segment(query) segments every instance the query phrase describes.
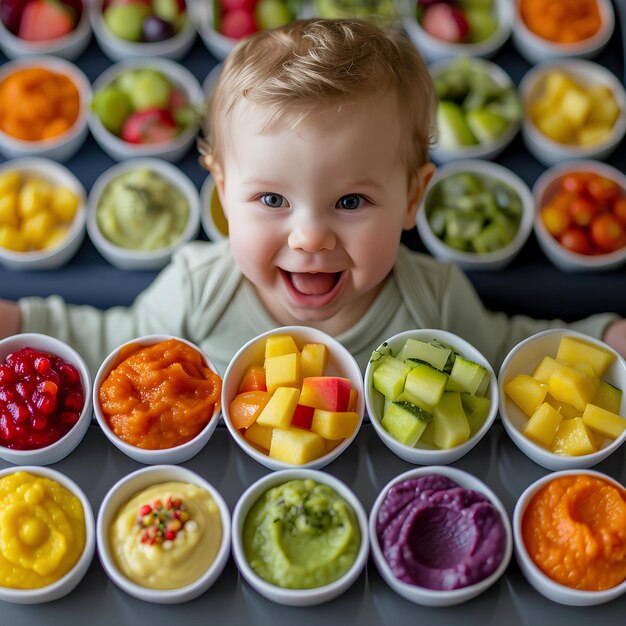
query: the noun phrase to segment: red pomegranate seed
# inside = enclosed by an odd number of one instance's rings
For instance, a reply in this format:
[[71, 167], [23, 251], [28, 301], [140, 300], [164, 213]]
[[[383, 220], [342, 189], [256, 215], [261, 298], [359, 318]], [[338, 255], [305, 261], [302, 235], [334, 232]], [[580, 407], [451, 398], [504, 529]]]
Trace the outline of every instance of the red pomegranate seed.
[[37, 373], [42, 374], [50, 370], [51, 366], [50, 360], [44, 356], [36, 357], [34, 363]]
[[75, 384], [79, 382], [80, 378], [79, 374], [75, 367], [68, 363], [62, 363], [58, 368], [62, 376], [67, 383], [71, 384]]
[[56, 399], [48, 394], [39, 397], [36, 403], [36, 407], [42, 414], [47, 415], [51, 414], [56, 408]]
[[63, 408], [66, 409], [76, 411], [81, 411], [83, 407], [84, 401], [82, 394], [76, 392], [72, 392], [67, 394], [63, 401]]
[[59, 413], [59, 418], [62, 424], [69, 426], [73, 426], [78, 420], [79, 414], [75, 411], [63, 411]]
[[10, 402], [14, 402], [18, 397], [18, 395], [14, 389], [12, 389], [7, 385], [3, 386], [5, 387], [0, 387], [0, 400], [6, 403]]
[[35, 386], [29, 382], [20, 381], [15, 385], [15, 389], [20, 396], [25, 399], [31, 399], [35, 391]]
[[12, 369], [5, 365], [0, 365], [0, 384], [13, 383], [17, 380], [17, 376]]
[[47, 421], [44, 415], [34, 415], [31, 421], [32, 428], [35, 430], [43, 430], [47, 425]]
[[29, 412], [25, 405], [17, 402], [7, 404], [7, 408], [14, 422], [18, 424], [27, 420], [30, 416]]

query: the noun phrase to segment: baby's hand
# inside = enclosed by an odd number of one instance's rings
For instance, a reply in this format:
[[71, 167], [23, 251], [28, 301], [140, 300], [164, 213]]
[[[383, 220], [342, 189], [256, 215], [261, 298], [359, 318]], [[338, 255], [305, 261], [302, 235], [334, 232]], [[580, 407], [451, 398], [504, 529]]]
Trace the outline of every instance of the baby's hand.
[[612, 323], [606, 330], [603, 337], [604, 341], [610, 345], [619, 352], [622, 356], [626, 358], [626, 318]]
[[0, 339], [13, 335], [18, 333], [20, 329], [21, 319], [20, 309], [16, 303], [0, 300]]

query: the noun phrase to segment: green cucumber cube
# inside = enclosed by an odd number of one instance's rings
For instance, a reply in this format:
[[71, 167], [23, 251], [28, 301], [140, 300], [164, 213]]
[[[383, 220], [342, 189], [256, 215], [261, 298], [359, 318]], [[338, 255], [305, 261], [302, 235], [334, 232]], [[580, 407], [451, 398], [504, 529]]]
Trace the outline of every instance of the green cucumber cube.
[[408, 402], [417, 406], [424, 411], [432, 415], [433, 411], [433, 407], [427, 404], [411, 393], [405, 389], [398, 397], [397, 400], [399, 402]]
[[463, 408], [459, 392], [445, 392], [442, 396], [438, 404], [434, 406], [434, 427], [433, 438], [435, 443], [439, 448], [448, 449], [458, 446], [468, 440], [470, 435], [470, 427]]
[[408, 359], [417, 359], [430, 365], [439, 370], [443, 371], [449, 356], [452, 350], [440, 348], [428, 343], [408, 338], [397, 356], [399, 360], [405, 361]]
[[[481, 387], [484, 387], [483, 394], [489, 381], [489, 375], [486, 369], [477, 363], [457, 356], [450, 375], [450, 379], [460, 386], [463, 391], [472, 394], [476, 394]], [[488, 383], [485, 384], [485, 378]]]
[[432, 421], [432, 416], [419, 408], [419, 407], [408, 402], [393, 402], [385, 412], [381, 424], [386, 431], [393, 437], [401, 443], [410, 447], [414, 447], [428, 424]]
[[466, 120], [472, 132], [480, 143], [489, 143], [494, 141], [504, 133], [509, 128], [509, 121], [499, 114], [484, 108], [480, 108], [466, 112]]
[[380, 364], [373, 374], [373, 383], [374, 389], [378, 391], [391, 400], [395, 400], [404, 388], [406, 378], [411, 369], [406, 364], [390, 355], [386, 355], [379, 359]]
[[478, 396], [465, 393], [460, 394], [462, 404], [470, 429], [470, 437], [479, 431], [488, 416], [491, 406], [491, 400], [486, 397]]
[[437, 126], [439, 130], [440, 145], [444, 148], [451, 149], [456, 149], [463, 146], [477, 145], [477, 141], [467, 123], [465, 117], [464, 113], [460, 106], [453, 102], [449, 101], [440, 101], [437, 110]]
[[433, 416], [433, 420], [427, 426], [419, 439], [419, 445], [421, 449], [421, 447], [433, 449], [438, 449], [438, 447], [435, 443], [434, 438], [434, 432], [435, 420]]
[[406, 377], [405, 386], [405, 390], [414, 395], [420, 400], [430, 406], [435, 406], [440, 400], [445, 388], [448, 379], [448, 375], [426, 364], [419, 364], [411, 369]]

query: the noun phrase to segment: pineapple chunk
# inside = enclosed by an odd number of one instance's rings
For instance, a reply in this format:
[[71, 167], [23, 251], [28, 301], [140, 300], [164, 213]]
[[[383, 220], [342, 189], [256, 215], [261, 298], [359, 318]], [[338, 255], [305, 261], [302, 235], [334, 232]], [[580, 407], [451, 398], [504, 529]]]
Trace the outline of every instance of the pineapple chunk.
[[0, 226], [0, 246], [13, 251], [21, 252], [27, 250], [27, 244], [25, 239], [21, 232], [17, 228], [10, 226]]
[[299, 387], [301, 383], [300, 366], [300, 353], [289, 353], [278, 356], [269, 357], [265, 359], [266, 385], [268, 393], [272, 393], [280, 387]]
[[308, 343], [303, 346], [300, 359], [301, 375], [303, 379], [309, 377], [318, 377], [323, 375], [328, 362], [328, 349], [325, 344], [317, 343]]
[[48, 209], [53, 191], [50, 184], [40, 179], [33, 178], [24, 183], [19, 193], [19, 197], [18, 207], [21, 217], [27, 218], [43, 210]]
[[590, 402], [597, 392], [599, 384], [599, 380], [588, 376], [576, 368], [564, 366], [552, 374], [549, 379], [548, 386], [548, 390], [551, 396], [555, 399], [572, 405], [581, 411], [584, 411], [586, 404]]
[[519, 374], [504, 384], [504, 391], [522, 410], [526, 415], [531, 416], [544, 401], [548, 390], [548, 385], [544, 384], [525, 374]]
[[544, 356], [539, 364], [534, 371], [531, 377], [543, 383], [547, 384], [550, 376], [553, 372], [563, 366], [563, 363], [561, 363], [549, 356]]
[[58, 187], [53, 191], [51, 203], [51, 208], [56, 217], [62, 222], [71, 222], [74, 218], [78, 209], [79, 203], [78, 196], [70, 189], [66, 187]]
[[582, 411], [570, 404], [556, 400], [548, 394], [545, 401], [552, 407], [562, 415], [564, 419], [569, 419], [582, 416]]
[[69, 227], [56, 227], [51, 230], [48, 234], [44, 241], [43, 246], [46, 249], [54, 247], [61, 244], [65, 239], [69, 232]]
[[25, 219], [22, 225], [21, 231], [28, 245], [35, 249], [40, 249], [44, 248], [46, 242], [51, 234], [54, 230], [54, 219], [49, 211], [43, 210]]
[[557, 106], [562, 99], [567, 90], [578, 88], [573, 79], [565, 73], [560, 71], [552, 71], [546, 74], [543, 93], [541, 100], [545, 101], [549, 107]]
[[622, 397], [622, 391], [616, 387], [604, 381], [600, 381], [598, 392], [591, 403], [613, 413], [619, 414], [620, 412]]
[[586, 363], [593, 367], [596, 376], [601, 377], [605, 372], [608, 367], [616, 358], [615, 354], [611, 351], [577, 338], [565, 336], [561, 339], [556, 358], [569, 364], [574, 366], [580, 363]]
[[298, 348], [292, 336], [286, 334], [270, 335], [266, 340], [265, 347], [265, 359], [293, 353], [299, 353]]
[[594, 437], [581, 418], [575, 418], [571, 419], [563, 420], [560, 424], [553, 442], [552, 450], [555, 454], [575, 456], [580, 456], [596, 452], [597, 448]]
[[591, 146], [605, 141], [610, 135], [611, 131], [611, 127], [607, 125], [593, 124], [595, 125], [587, 125], [577, 131], [576, 138], [576, 142], [582, 146]]
[[260, 425], [255, 422], [243, 432], [244, 438], [260, 447], [266, 451], [269, 451], [271, 443], [273, 428]]
[[7, 171], [0, 174], [0, 195], [12, 193], [17, 193], [20, 187], [22, 180], [22, 176], [19, 171]]
[[539, 130], [550, 139], [558, 143], [568, 144], [573, 142], [575, 138], [575, 130], [570, 121], [558, 111], [552, 111], [552, 112], [534, 120]]
[[608, 86], [597, 84], [589, 87], [587, 92], [591, 99], [592, 103], [587, 122], [593, 125], [604, 125], [612, 127], [619, 116], [621, 111], [615, 99], [612, 91]]
[[581, 128], [584, 124], [590, 112], [592, 103], [591, 98], [582, 89], [576, 88], [570, 88], [565, 91], [562, 98], [560, 106], [560, 111], [565, 118], [577, 129]]
[[257, 422], [259, 425], [277, 428], [287, 428], [290, 424], [300, 396], [300, 390], [292, 387], [279, 387], [274, 393], [257, 418]]
[[324, 441], [318, 434], [308, 431], [300, 429], [290, 429], [276, 428], [273, 430], [269, 453], [270, 457], [283, 462], [297, 465], [301, 465], [313, 461], [326, 453]]
[[619, 415], [606, 410], [592, 404], [588, 404], [582, 416], [583, 422], [593, 430], [603, 435], [612, 439], [617, 439], [626, 428], [626, 420]]
[[440, 448], [447, 449], [455, 447], [463, 443], [469, 439], [470, 434], [470, 430], [468, 422], [464, 412], [459, 392], [445, 392], [439, 402], [434, 408], [434, 432], [433, 436], [435, 444]]
[[7, 193], [7, 194], [0, 196], [0, 225], [6, 225], [14, 227], [18, 227], [20, 222], [18, 212], [18, 198], [16, 193]]
[[563, 417], [560, 413], [547, 403], [542, 403], [533, 414], [527, 423], [523, 431], [524, 435], [538, 444], [546, 448], [550, 449], [553, 441]]
[[315, 409], [313, 415], [313, 419], [310, 430], [318, 434], [323, 438], [333, 440], [351, 437], [359, 423], [360, 419], [359, 413], [351, 412], [346, 412], [326, 411], [319, 409]]

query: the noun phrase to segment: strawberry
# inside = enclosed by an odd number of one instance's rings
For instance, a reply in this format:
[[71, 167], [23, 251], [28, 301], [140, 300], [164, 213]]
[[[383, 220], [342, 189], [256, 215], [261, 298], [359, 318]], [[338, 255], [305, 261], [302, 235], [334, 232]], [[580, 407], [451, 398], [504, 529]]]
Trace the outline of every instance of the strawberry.
[[459, 43], [464, 41], [468, 34], [469, 30], [469, 25], [462, 12], [450, 5], [442, 3], [437, 3], [428, 6], [424, 12], [421, 22], [422, 26], [426, 32], [435, 38], [454, 43]]
[[74, 29], [73, 11], [63, 4], [49, 0], [33, 0], [24, 7], [19, 29], [18, 36], [26, 41], [45, 41], [62, 37], [66, 35]]
[[130, 143], [140, 144], [151, 143], [158, 143], [172, 140], [176, 135], [178, 131], [176, 124], [169, 110], [165, 109], [152, 108], [136, 112], [130, 115], [126, 120], [122, 129], [122, 139]]

